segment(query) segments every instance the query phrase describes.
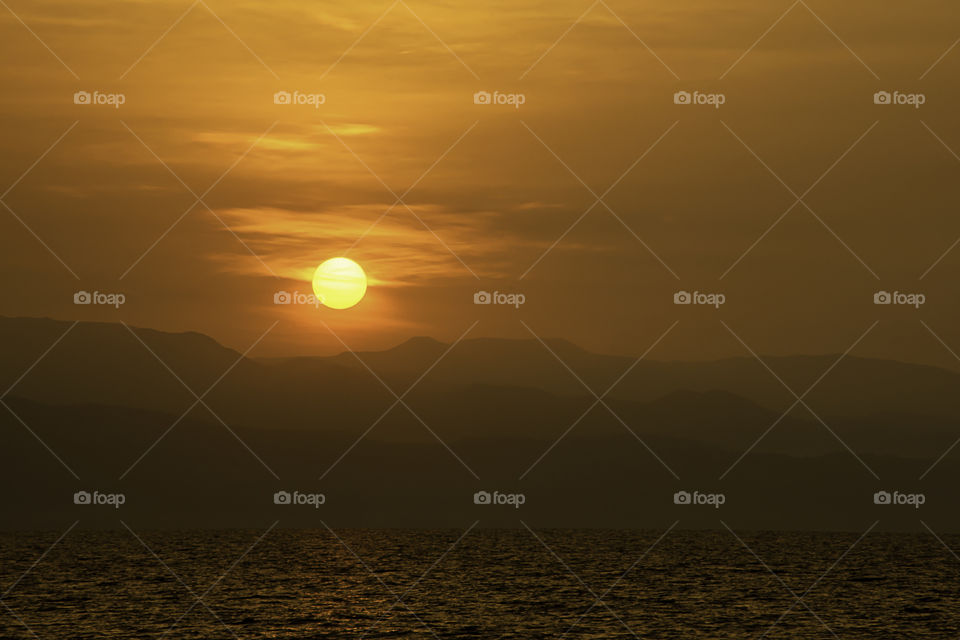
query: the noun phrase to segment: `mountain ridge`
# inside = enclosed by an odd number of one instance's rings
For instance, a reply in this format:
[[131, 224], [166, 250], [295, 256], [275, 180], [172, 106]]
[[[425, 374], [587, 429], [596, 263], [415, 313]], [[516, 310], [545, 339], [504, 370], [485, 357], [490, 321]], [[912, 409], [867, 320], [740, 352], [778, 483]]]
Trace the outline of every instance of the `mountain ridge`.
[[[685, 392], [718, 392], [711, 400], [732, 414], [755, 413], [733, 397], [740, 398], [777, 415], [796, 403], [796, 397], [818, 382], [803, 402], [826, 418], [870, 420], [900, 415], [909, 421], [960, 422], [960, 410], [952, 400], [960, 375], [937, 367], [853, 356], [764, 356], [775, 375], [750, 356], [695, 362], [669, 362], [591, 353], [567, 341], [545, 341], [547, 348], [536, 339], [475, 338], [461, 341], [454, 347], [431, 338], [416, 337], [387, 350], [289, 358], [258, 358], [246, 356], [201, 333], [160, 331], [117, 324], [0, 317], [0, 380], [15, 396], [59, 404], [87, 403], [126, 406], [176, 413], [188, 407], [214, 385], [205, 401], [220, 408], [230, 419], [297, 428], [314, 428], [319, 414], [331, 427], [374, 419], [381, 400], [389, 406], [397, 395], [417, 382], [408, 402], [426, 394], [450, 394], [469, 399], [470, 390], [496, 387], [545, 391], [559, 398], [606, 397], [608, 402], [648, 404], [667, 397], [667, 406], [683, 404]], [[526, 402], [522, 393], [512, 392], [518, 405]], [[529, 394], [533, 406], [541, 402]]]

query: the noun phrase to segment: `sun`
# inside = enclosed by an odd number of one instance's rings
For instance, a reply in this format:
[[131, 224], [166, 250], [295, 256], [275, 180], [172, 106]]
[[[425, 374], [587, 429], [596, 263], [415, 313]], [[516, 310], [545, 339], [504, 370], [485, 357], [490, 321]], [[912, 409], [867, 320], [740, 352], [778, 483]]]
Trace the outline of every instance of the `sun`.
[[342, 257], [336, 257], [325, 261], [318, 266], [314, 274], [312, 286], [314, 293], [319, 301], [327, 307], [335, 309], [346, 309], [354, 306], [362, 300], [367, 290], [367, 277], [361, 266], [352, 260]]

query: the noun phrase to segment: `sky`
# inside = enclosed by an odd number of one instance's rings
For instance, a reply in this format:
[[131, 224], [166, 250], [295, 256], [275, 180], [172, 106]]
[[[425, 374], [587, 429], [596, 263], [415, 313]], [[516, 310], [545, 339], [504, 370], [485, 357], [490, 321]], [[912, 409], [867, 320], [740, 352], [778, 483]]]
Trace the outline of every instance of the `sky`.
[[[467, 7], [461, 3], [247, 1], [41, 2], [10, 0], [0, 14], [3, 150], [0, 156], [0, 315], [123, 322], [172, 331], [201, 331], [242, 352], [256, 342], [258, 356], [307, 355], [386, 348], [412, 337], [560, 337], [595, 351], [648, 357], [692, 360], [762, 354], [854, 353], [958, 368], [960, 303], [956, 295], [960, 230], [960, 122], [957, 118], [960, 12], [952, 2], [931, 0], [903, 5], [851, 2], [740, 0], [728, 2], [490, 2]], [[347, 311], [273, 303], [277, 291], [308, 293], [316, 265], [338, 255], [358, 261], [371, 281], [364, 301]], [[124, 294], [122, 307], [72, 304], [79, 290]], [[723, 294], [723, 305], [677, 305], [673, 297], [681, 291]], [[479, 291], [523, 294], [522, 306], [473, 304]], [[873, 304], [878, 291], [924, 295], [922, 306]], [[74, 104], [75, 92], [121, 95], [123, 104]], [[475, 92], [521, 95], [522, 104], [474, 104]], [[922, 96], [923, 104], [874, 104], [878, 91]], [[322, 97], [322, 104], [275, 104], [276, 92]], [[723, 104], [675, 104], [675, 93], [721, 97]]]

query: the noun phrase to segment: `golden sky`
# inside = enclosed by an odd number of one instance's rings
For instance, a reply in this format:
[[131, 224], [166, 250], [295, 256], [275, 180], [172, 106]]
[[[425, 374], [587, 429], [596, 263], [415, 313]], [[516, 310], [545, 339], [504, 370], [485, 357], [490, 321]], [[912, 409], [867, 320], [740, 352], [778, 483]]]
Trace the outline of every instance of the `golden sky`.
[[[764, 354], [843, 352], [877, 319], [881, 322], [857, 353], [955, 366], [956, 361], [919, 321], [960, 350], [956, 288], [960, 249], [940, 259], [960, 235], [960, 122], [957, 118], [960, 12], [953, 1], [909, 3], [737, 0], [723, 3], [623, 2], [356, 2], [245, 1], [41, 2], [10, 0], [1, 15], [3, 153], [0, 159], [1, 208], [2, 314], [115, 321], [170, 330], [198, 330], [242, 351], [279, 319], [257, 355], [329, 353], [343, 349], [324, 324], [357, 349], [384, 348], [416, 334], [452, 341], [479, 319], [474, 336], [530, 337], [521, 320], [540, 335], [566, 338], [592, 350], [640, 354], [675, 320], [679, 326], [651, 357], [697, 359], [746, 354], [719, 320]], [[348, 312], [272, 304], [276, 290], [308, 292], [316, 264], [341, 254], [360, 262], [371, 279], [366, 300]], [[73, 306], [72, 293], [80, 289], [125, 293], [123, 309]], [[722, 292], [728, 300], [720, 310], [673, 305], [676, 290]], [[877, 290], [924, 292], [924, 308], [878, 307], [871, 300]], [[473, 305], [477, 290], [524, 293], [522, 308]], [[873, 104], [877, 90], [925, 95], [923, 106]], [[676, 91], [724, 94], [723, 106], [676, 105]], [[473, 104], [476, 91], [524, 94], [522, 106]], [[124, 95], [122, 106], [73, 104], [76, 91]], [[323, 105], [275, 105], [277, 91], [324, 95]]]

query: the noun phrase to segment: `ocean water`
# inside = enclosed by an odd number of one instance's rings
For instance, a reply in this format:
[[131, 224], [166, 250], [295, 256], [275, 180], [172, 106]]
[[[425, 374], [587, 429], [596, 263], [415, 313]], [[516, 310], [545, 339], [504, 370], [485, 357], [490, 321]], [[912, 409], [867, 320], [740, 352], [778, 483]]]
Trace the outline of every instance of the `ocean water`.
[[[751, 533], [671, 531], [656, 544], [663, 531], [588, 531], [520, 529], [515, 530], [423, 531], [383, 530], [239, 530], [212, 532], [72, 531], [50, 550], [62, 532], [0, 535], [0, 636], [4, 638], [304, 638], [789, 638], [956, 638], [960, 633], [960, 561], [933, 535], [872, 533], [866, 535], [833, 533]], [[942, 542], [954, 549], [960, 548], [960, 538], [948, 535]]]

